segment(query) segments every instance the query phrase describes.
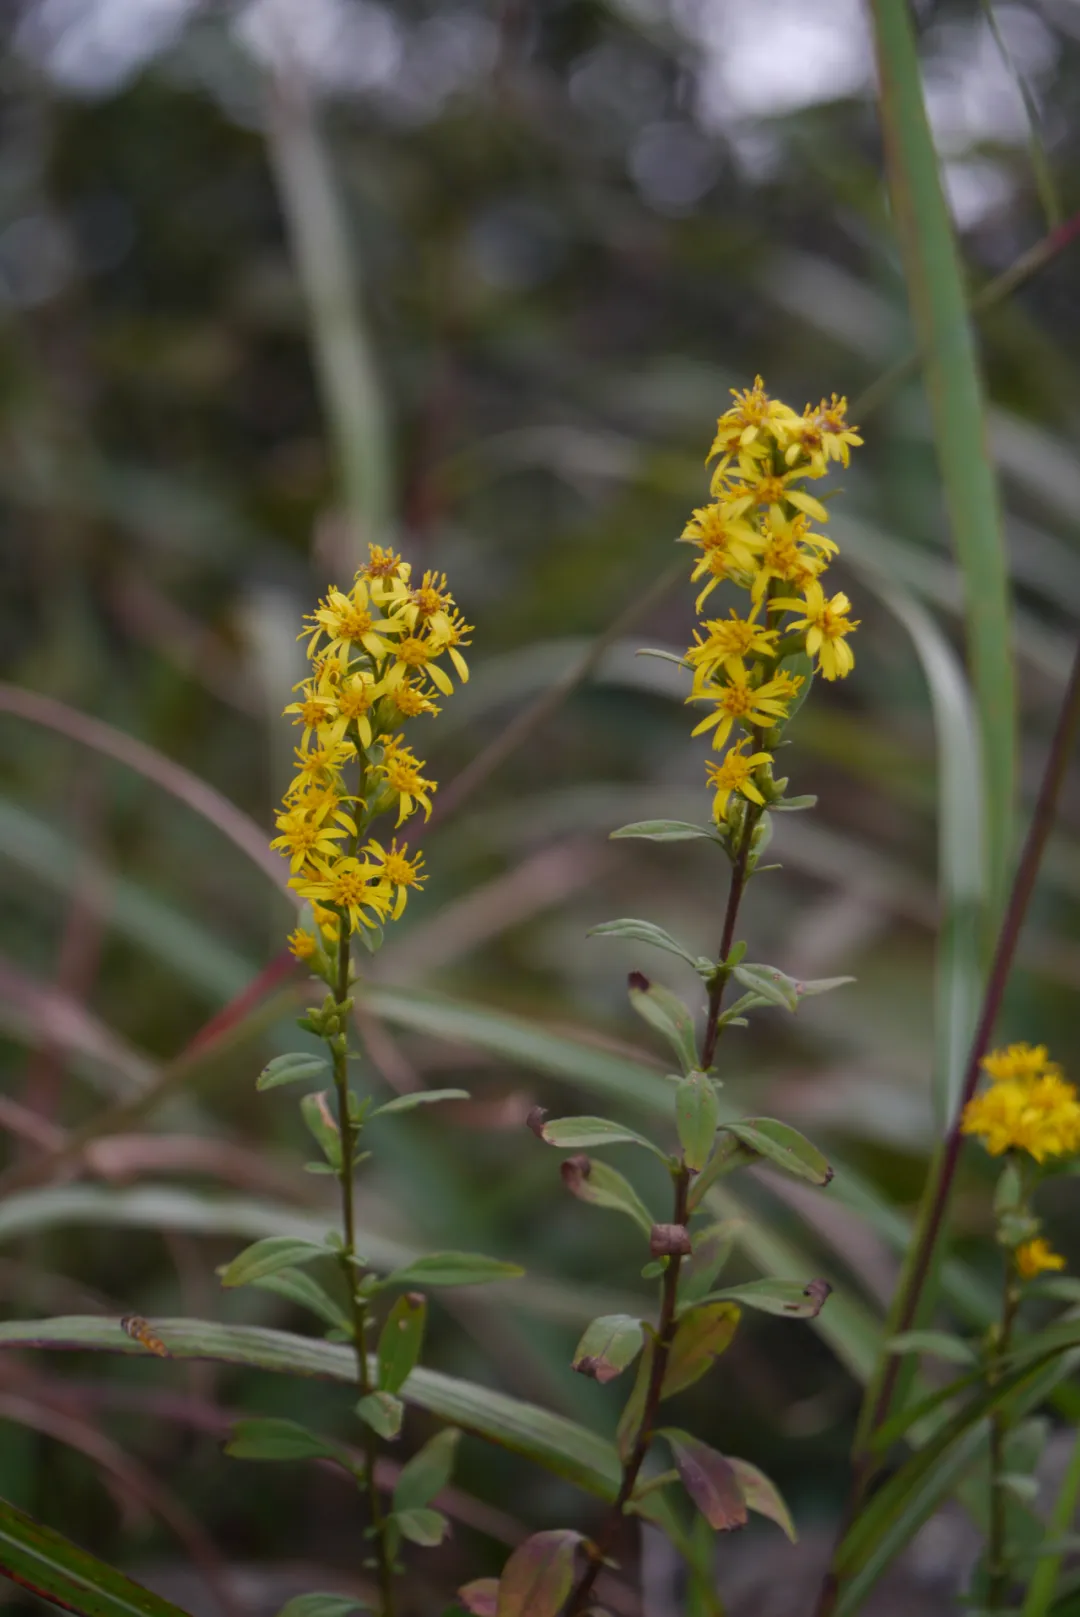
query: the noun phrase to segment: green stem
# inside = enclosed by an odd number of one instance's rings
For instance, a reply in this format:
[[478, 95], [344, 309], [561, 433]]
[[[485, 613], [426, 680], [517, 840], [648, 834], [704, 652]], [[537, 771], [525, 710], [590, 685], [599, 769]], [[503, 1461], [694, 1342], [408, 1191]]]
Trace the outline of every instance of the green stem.
[[[1080, 1431], [1075, 1439], [1065, 1474], [1047, 1525], [1046, 1534], [1050, 1541], [1062, 1538], [1071, 1528], [1080, 1491]], [[1040, 1558], [1037, 1562], [1027, 1590], [1020, 1617], [1045, 1617], [1053, 1605], [1063, 1560], [1061, 1553]]]
[[[987, 1564], [989, 1578], [987, 1609], [998, 1612], [1006, 1605], [1010, 1580], [1007, 1546], [1007, 1499], [1004, 1479], [1006, 1471], [1006, 1446], [1011, 1423], [1009, 1412], [1004, 1405], [997, 1405], [991, 1417], [989, 1474], [990, 1500]], [[987, 1378], [991, 1386], [998, 1378], [1001, 1366], [1009, 1353], [1019, 1299], [1019, 1291], [1011, 1252], [1005, 1266], [1001, 1322]]]
[[[341, 1260], [350, 1302], [351, 1320], [357, 1367], [357, 1382], [362, 1398], [374, 1392], [366, 1346], [368, 1303], [359, 1290], [359, 1261], [356, 1240], [355, 1202], [353, 1164], [358, 1133], [349, 1105], [347, 1034], [342, 1030], [331, 1043], [341, 1142], [340, 1182], [344, 1244]], [[389, 1541], [388, 1524], [376, 1478], [378, 1442], [376, 1433], [364, 1422], [365, 1487], [375, 1541], [377, 1573], [381, 1602], [381, 1617], [394, 1617], [394, 1564]], [[347, 999], [350, 982], [350, 951], [347, 915], [340, 916], [335, 997], [339, 1005]]]

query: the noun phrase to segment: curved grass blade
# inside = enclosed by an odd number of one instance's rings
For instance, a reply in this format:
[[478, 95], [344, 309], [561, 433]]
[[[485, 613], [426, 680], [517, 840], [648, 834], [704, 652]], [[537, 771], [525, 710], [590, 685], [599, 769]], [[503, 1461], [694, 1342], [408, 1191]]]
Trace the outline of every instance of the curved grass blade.
[[[614, 1445], [565, 1417], [486, 1388], [423, 1367], [411, 1373], [400, 1394], [407, 1404], [430, 1411], [444, 1421], [517, 1453], [601, 1499], [614, 1499], [622, 1474]], [[353, 1348], [266, 1328], [226, 1325], [194, 1319], [154, 1319], [154, 1328], [174, 1359], [207, 1359], [289, 1374], [325, 1378], [353, 1384], [356, 1370]], [[115, 1320], [91, 1316], [72, 1316], [41, 1320], [0, 1323], [0, 1347], [140, 1352]]]
[[0, 1574], [51, 1604], [86, 1617], [187, 1617], [182, 1609], [156, 1595], [47, 1526], [34, 1520], [5, 1500], [0, 1500]]

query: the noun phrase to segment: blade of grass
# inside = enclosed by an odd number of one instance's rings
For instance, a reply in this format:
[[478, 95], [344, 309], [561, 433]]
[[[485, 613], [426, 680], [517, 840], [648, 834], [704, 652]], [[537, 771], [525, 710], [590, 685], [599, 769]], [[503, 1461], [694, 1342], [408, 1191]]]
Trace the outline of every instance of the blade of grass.
[[1016, 758], [1016, 717], [1007, 562], [996, 481], [988, 453], [983, 392], [962, 271], [923, 98], [914, 30], [908, 5], [897, 0], [872, 0], [887, 170], [914, 321], [919, 340], [949, 522], [965, 582], [967, 638], [979, 721], [987, 831], [988, 888], [994, 913], [1001, 912], [1012, 848]]

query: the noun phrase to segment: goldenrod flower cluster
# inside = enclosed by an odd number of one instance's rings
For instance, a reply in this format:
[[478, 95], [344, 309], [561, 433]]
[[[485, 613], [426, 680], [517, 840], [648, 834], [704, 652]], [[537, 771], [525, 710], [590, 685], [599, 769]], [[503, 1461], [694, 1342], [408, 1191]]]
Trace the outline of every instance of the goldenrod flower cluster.
[[707, 765], [707, 778], [715, 790], [714, 815], [718, 823], [725, 817], [732, 792], [763, 805], [762, 784], [773, 758], [769, 746], [803, 685], [803, 676], [782, 667], [785, 657], [804, 650], [827, 680], [846, 677], [855, 663], [847, 638], [858, 625], [850, 619], [850, 603], [843, 591], [828, 596], [820, 580], [838, 546], [812, 526], [828, 521], [826, 508], [801, 485], [825, 476], [833, 462], [848, 466], [851, 447], [863, 442], [846, 420], [847, 401], [834, 395], [800, 414], [767, 394], [759, 376], [751, 389], [733, 390], [734, 405], [721, 417], [708, 460], [718, 457], [711, 484], [712, 503], [694, 511], [680, 538], [700, 550], [691, 580], [704, 583], [695, 603], [699, 616], [716, 586], [727, 579], [749, 596], [745, 609], [703, 621], [684, 659], [694, 673], [690, 702], [706, 704], [711, 709], [693, 733], [713, 732], [713, 748], [724, 750], [736, 730], [741, 731], [720, 763]]
[[1080, 1149], [1080, 1103], [1075, 1086], [1064, 1079], [1060, 1066], [1049, 1059], [1046, 1047], [1018, 1044], [990, 1053], [981, 1064], [990, 1082], [986, 1089], [966, 1104], [961, 1122], [962, 1133], [978, 1136], [989, 1154], [996, 1156], [1013, 1149], [1025, 1152], [1041, 1164], [1048, 1158], [1070, 1155]]
[[[324, 941], [336, 942], [342, 922], [350, 933], [374, 928], [403, 912], [409, 889], [423, 884], [422, 855], [411, 856], [394, 838], [387, 847], [367, 834], [374, 819], [392, 811], [398, 826], [420, 809], [429, 817], [436, 784], [399, 733], [407, 721], [440, 711], [435, 696], [451, 694], [454, 687], [446, 662], [463, 683], [469, 674], [461, 649], [471, 631], [456, 608], [444, 575], [426, 572], [418, 586], [412, 585], [410, 565], [391, 551], [371, 545], [367, 565], [358, 572], [348, 593], [332, 587], [307, 620], [302, 634], [312, 671], [295, 689], [298, 698], [285, 709], [301, 732], [296, 754], [296, 773], [276, 822], [279, 834], [270, 845], [290, 860], [290, 886], [310, 902]], [[316, 954], [318, 939], [299, 928], [288, 940], [294, 956], [304, 960]]]

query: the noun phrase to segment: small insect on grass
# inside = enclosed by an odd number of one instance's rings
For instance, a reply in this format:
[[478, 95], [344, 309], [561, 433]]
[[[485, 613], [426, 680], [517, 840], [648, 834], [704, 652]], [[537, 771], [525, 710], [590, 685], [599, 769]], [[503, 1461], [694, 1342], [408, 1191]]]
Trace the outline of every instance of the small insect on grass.
[[137, 1342], [149, 1352], [160, 1357], [171, 1357], [169, 1350], [145, 1318], [137, 1315], [123, 1316], [120, 1322], [121, 1328], [132, 1340]]

